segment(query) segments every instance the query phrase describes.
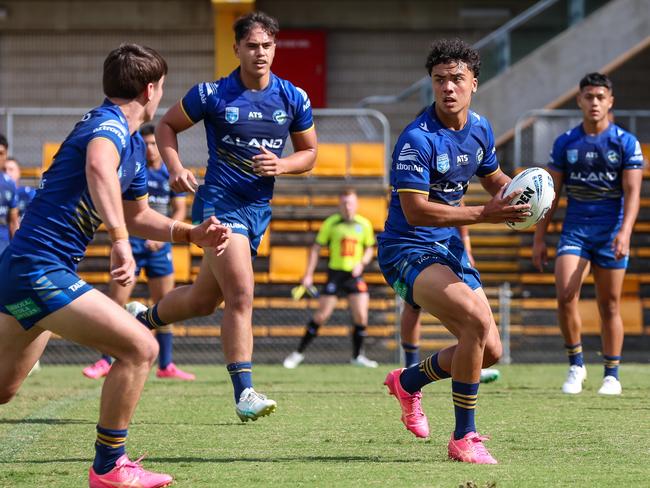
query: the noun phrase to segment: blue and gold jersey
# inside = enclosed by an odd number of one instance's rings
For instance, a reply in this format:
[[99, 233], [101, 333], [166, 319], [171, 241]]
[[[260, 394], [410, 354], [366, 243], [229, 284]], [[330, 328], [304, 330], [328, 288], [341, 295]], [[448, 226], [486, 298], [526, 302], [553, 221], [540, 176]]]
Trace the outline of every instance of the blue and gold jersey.
[[8, 217], [10, 210], [18, 206], [16, 185], [12, 179], [5, 173], [0, 173], [0, 241], [8, 241], [9, 239]]
[[65, 140], [56, 155], [50, 168], [44, 173], [38, 190], [10, 246], [14, 255], [34, 254], [59, 261], [73, 268], [83, 258], [86, 247], [101, 223], [101, 219], [92, 202], [86, 178], [86, 158], [87, 146], [93, 139], [104, 138], [113, 143], [121, 161], [117, 170], [123, 198], [128, 201], [147, 197], [146, 179], [145, 142], [138, 133], [130, 134], [127, 122], [118, 106], [106, 100], [104, 104], [85, 114]]
[[22, 219], [29, 204], [33, 199], [36, 193], [36, 189], [30, 186], [22, 186], [17, 188], [17, 206], [19, 214], [19, 218]]
[[242, 84], [238, 68], [228, 76], [212, 83], [200, 83], [191, 88], [181, 102], [181, 107], [192, 124], [204, 120], [209, 156], [205, 181], [206, 185], [215, 186], [234, 194], [244, 201], [261, 203], [270, 201], [275, 178], [256, 176], [252, 169], [252, 157], [261, 153], [261, 146], [281, 157], [288, 134], [307, 131], [313, 127], [313, 121], [310, 101], [306, 92], [287, 81], [271, 74], [270, 83], [264, 90], [258, 91], [249, 90]]
[[429, 201], [458, 207], [468, 187], [470, 179], [475, 175], [486, 177], [496, 172], [499, 168], [496, 156], [493, 133], [489, 123], [486, 119], [470, 111], [465, 127], [458, 131], [449, 130], [437, 119], [433, 105], [407, 126], [400, 136], [393, 151], [390, 178], [392, 190], [389, 212], [384, 231], [380, 236], [380, 240], [406, 240], [418, 243], [431, 243], [447, 238], [455, 232], [455, 227], [437, 227], [413, 226], [408, 223], [401, 208], [399, 194], [403, 192], [412, 192], [426, 194]]
[[623, 170], [632, 169], [643, 169], [643, 159], [640, 144], [632, 134], [613, 124], [600, 134], [594, 136], [585, 134], [582, 124], [556, 138], [554, 143], [549, 164], [550, 169], [563, 173], [563, 180], [567, 190], [568, 201], [565, 222], [574, 223], [580, 222], [607, 223], [623, 218], [623, 199], [622, 176]]
[[[180, 197], [185, 197], [185, 193], [177, 193], [172, 190], [168, 182], [169, 174], [164, 163], [158, 170], [151, 166], [147, 166], [146, 170], [149, 206], [156, 211], [166, 216], [170, 216], [170, 204], [172, 199]], [[147, 251], [144, 245], [145, 239], [131, 236], [130, 241], [132, 248], [134, 254], [146, 252]]]

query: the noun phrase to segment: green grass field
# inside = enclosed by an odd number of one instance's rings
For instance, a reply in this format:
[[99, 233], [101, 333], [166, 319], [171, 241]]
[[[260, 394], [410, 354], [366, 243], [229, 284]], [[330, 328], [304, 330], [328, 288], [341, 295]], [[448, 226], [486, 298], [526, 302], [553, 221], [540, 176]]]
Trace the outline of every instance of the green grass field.
[[[257, 422], [241, 423], [234, 413], [231, 385], [224, 368], [208, 366], [190, 368], [200, 379], [191, 384], [150, 379], [129, 432], [128, 452], [132, 458], [147, 452], [145, 467], [173, 474], [179, 487], [284, 486], [499, 487], [595, 487], [650, 486], [649, 441], [650, 436], [649, 403], [650, 366], [627, 364], [622, 367], [623, 397], [607, 398], [597, 396], [602, 367], [591, 365], [585, 391], [577, 397], [564, 396], [559, 389], [567, 368], [563, 365], [520, 365], [502, 368], [502, 378], [497, 383], [482, 385], [479, 398], [478, 425], [480, 432], [491, 436], [488, 447], [501, 464], [494, 466], [471, 466], [446, 460], [446, 444], [454, 423], [449, 381], [425, 388], [423, 404], [431, 425], [431, 439], [418, 441], [400, 424], [398, 404], [382, 384], [388, 365], [372, 371], [345, 366], [306, 366], [290, 371], [277, 366], [257, 366], [255, 374], [257, 389], [278, 400], [278, 412]], [[17, 398], [0, 408], [0, 487], [87, 487], [87, 470], [92, 458], [100, 383], [83, 378], [79, 367], [48, 367], [26, 381]]]

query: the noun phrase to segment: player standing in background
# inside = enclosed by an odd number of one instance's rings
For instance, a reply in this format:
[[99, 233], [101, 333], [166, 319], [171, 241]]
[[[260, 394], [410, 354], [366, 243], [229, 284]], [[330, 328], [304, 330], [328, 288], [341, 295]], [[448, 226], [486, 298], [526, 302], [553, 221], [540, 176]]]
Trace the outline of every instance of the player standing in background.
[[[180, 222], [186, 219], [187, 209], [184, 193], [178, 194], [171, 190], [168, 182], [169, 174], [162, 160], [156, 144], [153, 125], [149, 124], [139, 129], [146, 146], [147, 184], [149, 206], [160, 213]], [[138, 277], [141, 270], [145, 270], [147, 277], [147, 285], [152, 299], [155, 303], [174, 288], [174, 274], [171, 243], [147, 240], [131, 236], [129, 240], [136, 263], [135, 277]], [[195, 376], [180, 369], [173, 363], [173, 324], [156, 329], [156, 336], [159, 346], [159, 366], [155, 376], [160, 378], [187, 380], [194, 380]], [[112, 357], [103, 354], [101, 360], [83, 369], [83, 374], [93, 380], [107, 375], [112, 363]], [[135, 288], [136, 280], [130, 286], [121, 286], [112, 281], [109, 285], [109, 297], [121, 306], [125, 306]]]
[[[458, 338], [458, 343], [444, 349], [414, 366], [390, 372], [384, 382], [402, 406], [402, 423], [418, 437], [428, 437], [428, 422], [421, 408], [421, 388], [429, 383], [451, 377], [456, 424], [448, 445], [449, 458], [470, 463], [493, 464], [497, 462], [486, 449], [475, 425], [475, 416], [481, 367], [494, 364], [501, 355], [501, 341], [478, 272], [471, 265], [454, 227], [482, 222], [501, 223], [510, 220], [519, 221], [530, 206], [509, 204], [516, 194], [502, 195], [511, 178], [499, 170], [491, 127], [487, 120], [469, 110], [472, 94], [477, 90], [480, 61], [478, 52], [461, 40], [435, 41], [427, 58], [426, 67], [431, 77], [435, 103], [403, 131], [394, 149], [391, 173], [392, 197], [384, 232], [378, 236], [380, 267], [387, 281], [406, 302], [415, 307], [419, 306], [439, 319]], [[473, 175], [479, 176], [482, 185], [493, 197], [487, 204], [479, 206], [460, 206], [461, 200]]]
[[555, 278], [558, 303], [558, 316], [570, 365], [567, 378], [562, 387], [564, 393], [579, 394], [587, 374], [584, 364], [581, 339], [581, 320], [578, 308], [581, 286], [591, 267], [594, 277], [599, 314], [601, 318], [604, 378], [598, 394], [619, 395], [622, 391], [618, 369], [620, 363], [624, 336], [623, 322], [620, 313], [620, 303], [625, 273], [629, 258], [631, 233], [639, 211], [643, 161], [640, 144], [635, 137], [610, 121], [608, 116], [614, 102], [612, 81], [605, 75], [591, 72], [580, 81], [577, 103], [583, 113], [583, 122], [560, 136], [554, 142], [549, 169], [555, 184], [555, 200], [545, 219], [536, 227], [533, 251], [533, 263], [541, 272], [547, 259], [546, 233], [560, 197], [562, 185], [566, 184], [568, 201], [555, 264]]
[[18, 227], [19, 221], [18, 210], [17, 191], [15, 182], [4, 172], [4, 166], [6, 163], [8, 155], [8, 141], [4, 135], [0, 133], [0, 167], [3, 171], [0, 175], [0, 254], [8, 246], [10, 241]]
[[[197, 84], [165, 114], [155, 133], [162, 156], [169, 169], [172, 188], [177, 191], [195, 191], [197, 183], [191, 171], [184, 167], [178, 153], [177, 134], [204, 120], [209, 153], [205, 183], [196, 190], [192, 212], [194, 222], [215, 214], [233, 233], [229, 247], [222, 256], [216, 256], [212, 250], [206, 249], [198, 276], [192, 285], [176, 288], [151, 308], [138, 314], [138, 318], [149, 327], [154, 328], [193, 317], [212, 314], [220, 302], [225, 302], [221, 336], [223, 349], [233, 386], [237, 414], [242, 421], [255, 420], [274, 411], [277, 403], [254, 391], [252, 377], [252, 354], [253, 348], [252, 315], [254, 280], [252, 261], [271, 217], [270, 200], [272, 196], [275, 177], [282, 174], [300, 174], [312, 169], [316, 157], [317, 143], [309, 98], [305, 92], [270, 72], [275, 52], [275, 39], [279, 28], [276, 20], [260, 12], [253, 12], [237, 20], [234, 25], [235, 37], [234, 51], [241, 65], [228, 76], [215, 82]], [[285, 157], [280, 157], [289, 134], [295, 152]]]
[[304, 359], [304, 351], [317, 335], [319, 328], [327, 322], [335, 308], [338, 294], [343, 293], [347, 296], [353, 323], [352, 339], [353, 347], [351, 364], [362, 367], [377, 368], [377, 362], [369, 359], [362, 352], [367, 327], [369, 298], [367, 284], [363, 281], [362, 272], [373, 259], [375, 240], [372, 224], [367, 218], [357, 214], [358, 202], [356, 191], [351, 188], [346, 188], [339, 194], [339, 212], [329, 217], [323, 222], [310, 253], [306, 271], [301, 284], [306, 288], [313, 287], [313, 276], [318, 262], [321, 246], [329, 246], [328, 277], [319, 299], [319, 308], [308, 324], [304, 335], [297, 350], [291, 353], [284, 361], [283, 366], [290, 369], [296, 368]]
[[111, 239], [111, 278], [128, 287], [134, 280], [134, 261], [128, 239], [129, 231], [151, 239], [190, 242], [223, 250], [227, 245], [230, 231], [213, 218], [195, 227], [168, 219], [148, 207], [143, 142], [137, 131], [142, 123], [152, 119], [162, 96], [167, 63], [155, 50], [134, 44], [124, 44], [107, 55], [103, 70], [104, 103], [85, 114], [62, 144], [50, 168], [44, 173], [41, 185], [10, 245], [0, 257], [0, 366], [0, 404], [9, 402], [43, 351], [52, 333], [86, 346], [95, 348], [116, 358], [102, 389], [95, 447], [96, 455], [89, 473], [89, 487], [96, 488], [111, 486], [137, 486], [148, 488], [165, 486], [172, 481], [171, 476], [145, 471], [137, 461], [130, 461], [125, 452], [128, 425], [133, 414], [150, 368], [156, 358], [158, 346], [151, 333], [105, 295], [89, 286], [75, 271], [100, 224], [104, 222]]
[[19, 221], [23, 218], [27, 207], [34, 197], [36, 193], [36, 189], [28, 185], [22, 186], [20, 184], [21, 172], [20, 165], [17, 159], [13, 157], [8, 157], [4, 164], [4, 171], [14, 182], [16, 186], [16, 191], [17, 205]]

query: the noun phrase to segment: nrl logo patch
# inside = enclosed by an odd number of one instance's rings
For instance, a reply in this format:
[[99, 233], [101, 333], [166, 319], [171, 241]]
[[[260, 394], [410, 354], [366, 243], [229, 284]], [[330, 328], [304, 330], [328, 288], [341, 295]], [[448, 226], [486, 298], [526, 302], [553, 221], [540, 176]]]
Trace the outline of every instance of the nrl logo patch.
[[445, 173], [449, 170], [450, 166], [450, 162], [449, 157], [447, 153], [444, 153], [436, 156], [436, 170], [440, 173]]
[[235, 123], [239, 118], [239, 107], [226, 107], [225, 110], [225, 120], [231, 124]]
[[578, 160], [578, 150], [576, 149], [571, 149], [567, 151], [566, 155], [568, 163], [573, 164], [577, 162]]

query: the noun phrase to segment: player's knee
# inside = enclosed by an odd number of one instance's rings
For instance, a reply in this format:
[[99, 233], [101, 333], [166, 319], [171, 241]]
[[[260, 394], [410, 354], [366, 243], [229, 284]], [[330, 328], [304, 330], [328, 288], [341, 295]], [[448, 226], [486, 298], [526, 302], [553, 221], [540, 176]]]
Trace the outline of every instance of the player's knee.
[[493, 365], [498, 362], [502, 355], [503, 351], [502, 345], [499, 339], [495, 341], [488, 341], [485, 348], [484, 352], [483, 363], [483, 367], [488, 367]]
[[252, 308], [253, 300], [253, 292], [252, 288], [244, 287], [238, 287], [235, 289], [230, 291], [226, 299], [226, 305], [233, 310], [244, 311], [250, 310]]
[[486, 343], [488, 338], [490, 329], [492, 325], [492, 317], [488, 308], [479, 306], [471, 310], [462, 329], [464, 330], [475, 339], [482, 343]]
[[609, 299], [607, 300], [603, 300], [598, 302], [598, 306], [599, 312], [602, 318], [607, 321], [620, 315], [620, 304], [618, 300], [614, 299]]
[[578, 293], [572, 290], [563, 290], [557, 292], [557, 298], [558, 304], [560, 308], [564, 308], [574, 306], [578, 298]]

